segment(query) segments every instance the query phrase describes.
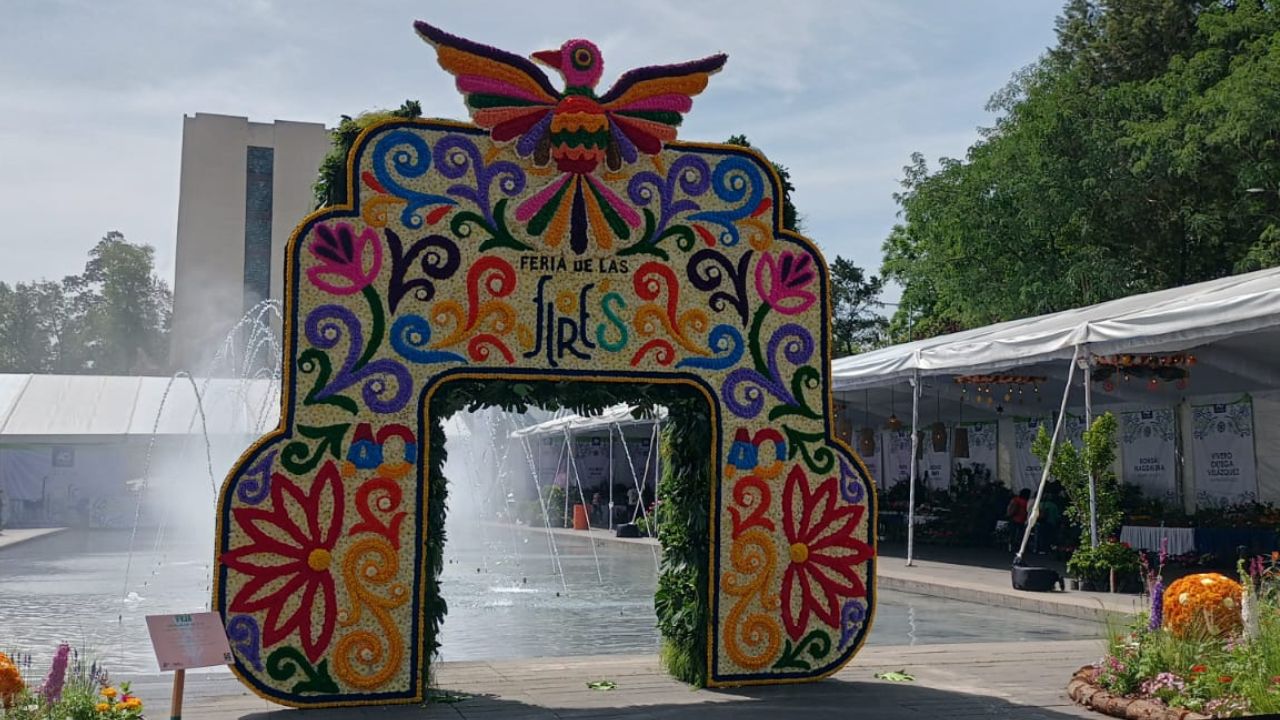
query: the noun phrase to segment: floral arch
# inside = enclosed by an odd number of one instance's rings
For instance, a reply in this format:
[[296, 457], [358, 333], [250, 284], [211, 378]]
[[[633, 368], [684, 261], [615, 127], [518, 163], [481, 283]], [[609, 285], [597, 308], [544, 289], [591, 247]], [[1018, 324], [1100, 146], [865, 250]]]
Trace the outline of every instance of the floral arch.
[[457, 80], [475, 123], [391, 121], [366, 130], [349, 154], [349, 203], [314, 213], [297, 228], [286, 252], [284, 383], [281, 426], [251, 446], [232, 469], [219, 498], [214, 605], [223, 614], [235, 657], [234, 671], [252, 690], [278, 703], [309, 707], [422, 701], [444, 607], [439, 595], [445, 494], [442, 420], [463, 407], [549, 403], [589, 410], [624, 400], [671, 407], [660, 496], [676, 521], [665, 535], [657, 610], [668, 669], [685, 681], [713, 686], [821, 679], [846, 663], [863, 643], [874, 607], [875, 488], [859, 458], [834, 436], [830, 390], [829, 294], [827, 266], [812, 242], [782, 229], [779, 180], [762, 156], [738, 147], [674, 142], [675, 127], [725, 56], [625, 73], [611, 91], [597, 96], [599, 49], [582, 39], [533, 57], [561, 72], [566, 88], [558, 91], [531, 61], [418, 24], [418, 31]]

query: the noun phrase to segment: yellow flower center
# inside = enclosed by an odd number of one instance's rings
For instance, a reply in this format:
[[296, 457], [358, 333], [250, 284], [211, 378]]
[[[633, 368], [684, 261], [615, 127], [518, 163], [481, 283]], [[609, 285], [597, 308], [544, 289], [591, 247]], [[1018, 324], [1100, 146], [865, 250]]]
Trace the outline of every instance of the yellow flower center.
[[308, 556], [307, 564], [314, 571], [321, 572], [328, 569], [332, 559], [330, 553], [326, 550], [318, 548], [312, 551]]
[[809, 556], [809, 550], [806, 544], [802, 543], [795, 543], [790, 546], [790, 557], [792, 562], [797, 564], [806, 562]]

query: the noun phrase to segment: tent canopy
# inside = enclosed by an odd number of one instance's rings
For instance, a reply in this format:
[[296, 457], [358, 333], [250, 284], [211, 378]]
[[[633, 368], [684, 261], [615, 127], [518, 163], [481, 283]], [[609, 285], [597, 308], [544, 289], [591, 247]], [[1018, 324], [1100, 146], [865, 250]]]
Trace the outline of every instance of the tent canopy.
[[[922, 376], [976, 374], [1057, 364], [1057, 374], [1066, 375], [1061, 361], [1069, 360], [1076, 345], [1086, 345], [1094, 355], [1167, 352], [1215, 344], [1214, 351], [1198, 358], [1206, 366], [1195, 369], [1197, 392], [1232, 391], [1246, 387], [1280, 387], [1280, 374], [1270, 367], [1280, 344], [1280, 267], [1131, 297], [1038, 317], [1000, 323], [957, 333], [901, 344], [835, 361], [832, 367], [834, 389], [841, 392], [901, 383], [918, 371]], [[1201, 378], [1220, 374], [1218, 387], [1206, 390]]]
[[[571, 414], [526, 427], [512, 432], [511, 436], [516, 438], [563, 434], [566, 430], [570, 432], [601, 430], [615, 425], [622, 426], [650, 424], [654, 419], [647, 417], [638, 418], [634, 416], [635, 406], [627, 404], [619, 404], [605, 409], [599, 415], [583, 415]], [[657, 415], [659, 420], [666, 417], [666, 408], [657, 408]]]
[[60, 436], [128, 436], [200, 434], [205, 426], [210, 434], [258, 434], [277, 424], [279, 413], [279, 382], [269, 379], [199, 379], [154, 377], [22, 374], [0, 374], [0, 437], [8, 439], [30, 439]]

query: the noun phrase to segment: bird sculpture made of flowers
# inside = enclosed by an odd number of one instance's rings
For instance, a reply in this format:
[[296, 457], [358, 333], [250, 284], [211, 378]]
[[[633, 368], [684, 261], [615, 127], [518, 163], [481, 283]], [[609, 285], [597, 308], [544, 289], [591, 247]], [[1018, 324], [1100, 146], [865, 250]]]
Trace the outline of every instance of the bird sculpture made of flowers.
[[641, 216], [595, 175], [602, 165], [613, 172], [645, 155], [656, 156], [666, 143], [673, 141], [683, 117], [692, 107], [692, 97], [704, 90], [710, 76], [722, 68], [728, 56], [720, 54], [681, 64], [640, 68], [625, 73], [604, 95], [595, 94], [605, 66], [598, 46], [585, 39], [568, 39], [559, 49], [532, 53], [532, 58], [558, 72], [564, 79], [564, 91], [559, 91], [533, 62], [517, 55], [456, 37], [424, 22], [416, 22], [417, 33], [437, 50], [440, 65], [454, 76], [474, 123], [488, 130], [494, 142], [515, 142], [516, 152], [541, 167], [553, 164], [558, 173], [516, 208], [515, 216], [533, 236], [544, 236], [549, 247], [560, 245], [566, 235], [575, 254], [584, 253], [592, 236], [602, 249], [611, 249], [614, 236], [625, 239], [643, 223]]

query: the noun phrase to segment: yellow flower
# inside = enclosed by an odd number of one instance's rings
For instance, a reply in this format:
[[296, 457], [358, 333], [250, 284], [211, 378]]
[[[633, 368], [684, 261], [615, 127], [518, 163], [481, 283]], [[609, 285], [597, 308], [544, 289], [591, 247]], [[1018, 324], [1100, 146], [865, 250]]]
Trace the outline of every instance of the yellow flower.
[[100, 713], [107, 712], [110, 708], [110, 704], [103, 702], [105, 703], [99, 703], [95, 706], [95, 710]]
[[129, 710], [141, 709], [142, 705], [141, 700], [135, 697], [132, 697], [120, 703], [120, 707]]
[[106, 687], [101, 691], [101, 695], [109, 699], [114, 698], [117, 694], [117, 690], [112, 687]]

